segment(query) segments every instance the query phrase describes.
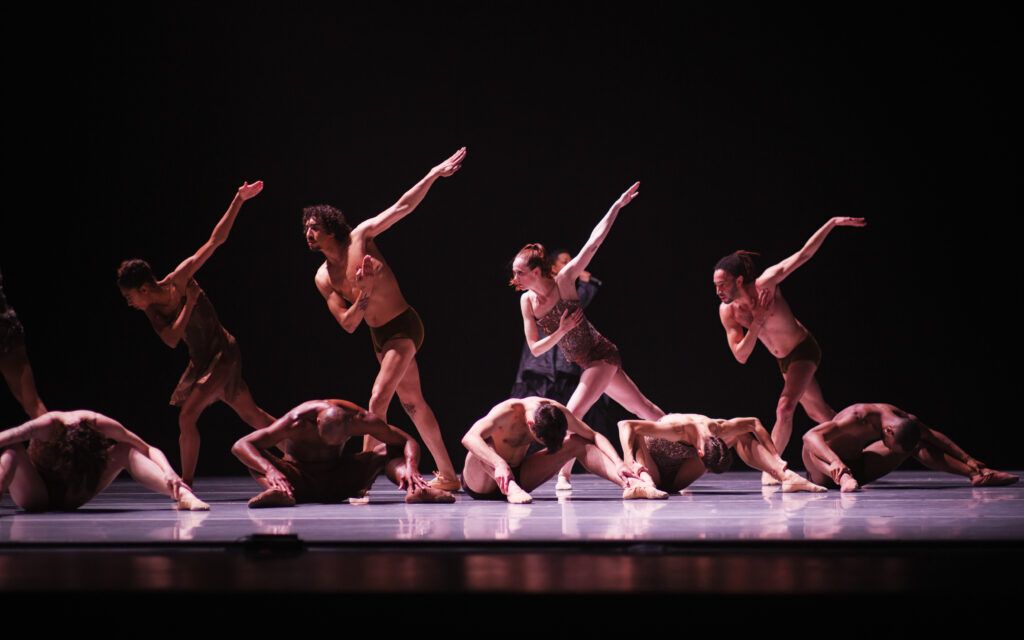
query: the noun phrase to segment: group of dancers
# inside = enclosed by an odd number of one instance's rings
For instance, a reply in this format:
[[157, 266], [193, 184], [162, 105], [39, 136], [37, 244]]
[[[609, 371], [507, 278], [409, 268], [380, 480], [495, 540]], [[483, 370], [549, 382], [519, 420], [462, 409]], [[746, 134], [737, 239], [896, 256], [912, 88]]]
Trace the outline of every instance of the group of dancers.
[[[31, 421], [0, 432], [0, 498], [9, 489], [14, 502], [25, 510], [74, 509], [101, 492], [124, 468], [145, 487], [172, 497], [180, 509], [209, 509], [193, 492], [200, 442], [197, 420], [205, 408], [218, 400], [227, 403], [253, 430], [231, 448], [263, 489], [247, 503], [252, 508], [312, 502], [366, 501], [370, 487], [381, 472], [406, 492], [406, 502], [450, 503], [459, 489], [474, 498], [529, 503], [531, 491], [558, 474], [557, 490], [570, 490], [573, 461], [621, 487], [623, 499], [665, 499], [706, 473], [728, 470], [733, 453], [763, 474], [762, 483], [780, 485], [784, 491], [826, 491], [829, 485], [849, 492], [888, 473], [912, 456], [931, 468], [966, 476], [974, 486], [1012, 484], [1018, 477], [990, 469], [912, 415], [887, 404], [857, 404], [837, 413], [829, 407], [815, 378], [822, 351], [811, 334], [796, 318], [777, 286], [818, 251], [828, 234], [838, 226], [863, 227], [863, 218], [833, 217], [795, 254], [757, 275], [752, 252], [736, 251], [714, 266], [714, 286], [721, 301], [719, 313], [731, 351], [743, 364], [760, 340], [778, 360], [784, 382], [771, 435], [757, 418], [714, 419], [698, 414], [667, 414], [643, 394], [623, 369], [619, 350], [584, 317], [577, 286], [623, 208], [639, 195], [639, 182], [631, 186], [612, 205], [576, 256], [564, 253], [553, 263], [542, 244], [527, 244], [513, 259], [511, 285], [522, 292], [520, 303], [528, 353], [537, 358], [556, 349], [579, 370], [579, 380], [565, 404], [540, 396], [507, 399], [497, 404], [461, 438], [467, 452], [461, 481], [448, 455], [437, 420], [422, 394], [416, 354], [424, 339], [423, 321], [404, 297], [374, 239], [418, 207], [435, 181], [456, 174], [467, 154], [464, 147], [431, 170], [389, 208], [351, 228], [339, 210], [324, 204], [303, 209], [307, 246], [325, 257], [314, 282], [339, 325], [351, 334], [365, 321], [380, 365], [366, 408], [345, 400], [305, 401], [277, 420], [257, 405], [242, 376], [240, 351], [194, 276], [228, 237], [243, 204], [261, 192], [262, 182], [244, 183], [202, 247], [159, 281], [145, 260], [125, 260], [117, 271], [117, 283], [129, 306], [144, 312], [160, 338], [171, 348], [184, 341], [191, 359], [170, 400], [179, 408], [181, 476], [163, 454], [112, 418], [90, 411], [47, 411], [36, 391], [24, 345], [24, 331], [0, 290], [0, 371]], [[604, 393], [638, 418], [618, 422], [622, 457], [606, 437], [588, 426], [583, 418]], [[396, 393], [439, 468], [429, 483], [419, 473], [420, 448], [415, 438], [387, 423], [387, 411]], [[798, 404], [819, 424], [803, 437], [804, 477], [789, 469], [781, 456], [791, 436], [793, 415]], [[363, 439], [360, 453], [344, 454], [344, 445], [352, 438]]]

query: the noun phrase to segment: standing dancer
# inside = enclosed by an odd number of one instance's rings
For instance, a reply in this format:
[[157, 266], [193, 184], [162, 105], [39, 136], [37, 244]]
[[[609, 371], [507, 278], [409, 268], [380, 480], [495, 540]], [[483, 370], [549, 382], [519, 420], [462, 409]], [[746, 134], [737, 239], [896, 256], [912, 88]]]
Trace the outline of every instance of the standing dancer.
[[28, 415], [33, 418], [43, 415], [47, 410], [37, 392], [31, 365], [28, 359], [25, 343], [24, 330], [13, 308], [8, 304], [3, 288], [2, 274], [0, 274], [0, 371], [12, 393]]
[[[737, 251], [724, 257], [716, 264], [713, 277], [717, 295], [721, 301], [719, 311], [730, 349], [739, 363], [745, 363], [759, 339], [777, 359], [784, 381], [784, 386], [777, 406], [776, 421], [771, 433], [777, 453], [783, 455], [791, 435], [793, 417], [797, 404], [802, 405], [809, 416], [818, 423], [830, 420], [836, 413], [825, 401], [815, 375], [822, 356], [820, 348], [813, 336], [796, 318], [778, 288], [778, 284], [815, 254], [831, 231], [838, 226], [864, 227], [866, 223], [863, 218], [837, 217], [831, 219], [810, 238], [801, 250], [756, 276], [751, 252]], [[775, 479], [765, 472], [762, 477], [763, 484], [777, 484]]]
[[[664, 412], [644, 396], [622, 368], [620, 355], [616, 346], [600, 334], [584, 316], [574, 283], [588, 265], [607, 235], [620, 210], [638, 195], [639, 181], [621, 195], [594, 229], [582, 250], [556, 274], [542, 246], [538, 244], [527, 244], [513, 260], [511, 285], [518, 290], [526, 290], [520, 300], [526, 338], [531, 352], [537, 356], [558, 345], [567, 359], [584, 368], [580, 381], [565, 407], [580, 420], [603, 393], [640, 418], [653, 421], [662, 417]], [[568, 470], [563, 469], [558, 484], [567, 489], [572, 488], [567, 478]], [[547, 334], [540, 338], [540, 330]]]
[[232, 226], [243, 203], [261, 192], [264, 184], [259, 181], [252, 184], [244, 183], [238, 190], [228, 209], [214, 229], [208, 241], [193, 255], [183, 261], [175, 270], [157, 282], [149, 264], [142, 260], [134, 259], [123, 262], [118, 270], [118, 286], [131, 307], [145, 312], [157, 334], [170, 347], [174, 349], [182, 339], [188, 347], [190, 361], [171, 397], [170, 404], [181, 407], [179, 417], [182, 476], [187, 485], [192, 485], [199, 452], [200, 439], [196, 424], [200, 415], [207, 406], [219, 400], [226, 402], [251, 428], [258, 429], [272, 423], [275, 419], [256, 404], [241, 374], [240, 352], [234, 337], [222, 326], [209, 299], [193, 278], [194, 274], [227, 239]]
[[[370, 414], [386, 424], [388, 407], [397, 390], [403, 407], [412, 420], [439, 468], [429, 486], [448, 491], [458, 490], [460, 484], [444, 444], [436, 417], [423, 397], [415, 355], [423, 341], [424, 327], [417, 313], [404, 299], [394, 275], [375, 244], [374, 238], [416, 209], [437, 178], [451, 176], [460, 168], [467, 152], [465, 147], [434, 168], [391, 207], [351, 229], [340, 211], [327, 205], [308, 207], [302, 212], [305, 235], [310, 250], [323, 253], [326, 259], [315, 276], [315, 282], [333, 316], [347, 332], [352, 333], [364, 319], [369, 328], [380, 369], [373, 386], [368, 408]], [[364, 439], [364, 450], [373, 450], [379, 442], [368, 434]]]

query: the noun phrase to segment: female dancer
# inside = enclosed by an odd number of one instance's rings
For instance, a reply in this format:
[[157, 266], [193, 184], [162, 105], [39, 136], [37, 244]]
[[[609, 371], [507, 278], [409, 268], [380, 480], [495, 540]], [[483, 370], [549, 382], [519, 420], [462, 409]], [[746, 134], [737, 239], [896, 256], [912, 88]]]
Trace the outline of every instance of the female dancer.
[[[654, 421], [666, 414], [643, 395], [622, 368], [620, 355], [616, 346], [600, 334], [584, 316], [577, 294], [575, 281], [588, 265], [607, 235], [620, 210], [638, 195], [639, 181], [619, 197], [592, 232], [587, 242], [578, 254], [556, 274], [542, 245], [527, 244], [513, 260], [511, 286], [527, 292], [520, 298], [526, 339], [531, 352], [537, 356], [558, 345], [568, 359], [584, 369], [579, 383], [566, 406], [575, 417], [581, 419], [602, 394], [606, 393], [623, 407], [640, 418]], [[569, 478], [573, 461], [569, 461], [559, 473], [557, 489], [571, 489]], [[541, 339], [539, 329], [548, 334]]]

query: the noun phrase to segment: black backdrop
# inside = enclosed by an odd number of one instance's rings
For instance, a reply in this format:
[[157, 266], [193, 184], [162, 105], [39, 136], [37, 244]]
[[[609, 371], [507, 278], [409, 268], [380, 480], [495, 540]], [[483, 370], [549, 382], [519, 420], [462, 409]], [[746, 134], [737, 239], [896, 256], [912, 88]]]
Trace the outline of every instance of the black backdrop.
[[[508, 261], [525, 241], [578, 248], [612, 201], [636, 179], [642, 182], [640, 198], [625, 210], [590, 268], [605, 283], [588, 316], [621, 349], [628, 374], [665, 410], [757, 416], [770, 425], [782, 381], [773, 360], [761, 346], [745, 367], [735, 362], [725, 343], [710, 277], [717, 257], [737, 248], [756, 250], [773, 262], [793, 252], [832, 215], [867, 216], [868, 228], [835, 230], [817, 256], [783, 285], [788, 300], [824, 348], [820, 378], [827, 400], [837, 409], [857, 401], [888, 401], [914, 412], [991, 465], [1021, 468], [1019, 425], [1015, 424], [1017, 317], [1006, 305], [1016, 292], [1014, 241], [1020, 133], [1015, 19], [990, 6], [962, 14], [929, 7], [681, 6], [671, 3], [599, 3], [575, 10], [530, 3], [375, 3], [372, 8], [178, 2], [158, 6], [14, 12], [6, 25], [8, 166], [0, 254], [6, 292], [28, 330], [29, 351], [43, 399], [52, 408], [90, 408], [110, 414], [177, 458], [176, 412], [166, 401], [186, 362], [184, 349], [168, 351], [141, 314], [126, 307], [114, 283], [114, 270], [124, 257], [146, 257], [162, 275], [202, 244], [242, 180], [264, 179], [266, 190], [244, 207], [231, 237], [197, 276], [243, 349], [244, 374], [258, 402], [276, 416], [306, 398], [340, 397], [366, 404], [376, 367], [365, 326], [352, 337], [334, 323], [312, 281], [320, 259], [306, 250], [299, 225], [302, 205], [331, 202], [357, 222], [389, 205], [432, 166], [464, 144], [470, 152], [461, 172], [436, 184], [418, 211], [378, 239], [408, 298], [425, 320], [428, 336], [419, 358], [426, 393], [459, 468], [462, 432], [509, 392], [523, 339], [517, 297], [505, 284]], [[200, 474], [243, 472], [226, 449], [247, 428], [222, 404], [203, 414]], [[24, 420], [10, 394], [0, 392], [2, 426]], [[411, 428], [396, 402], [390, 421]], [[796, 438], [786, 457], [799, 466]], [[798, 410], [798, 433], [810, 424]]]

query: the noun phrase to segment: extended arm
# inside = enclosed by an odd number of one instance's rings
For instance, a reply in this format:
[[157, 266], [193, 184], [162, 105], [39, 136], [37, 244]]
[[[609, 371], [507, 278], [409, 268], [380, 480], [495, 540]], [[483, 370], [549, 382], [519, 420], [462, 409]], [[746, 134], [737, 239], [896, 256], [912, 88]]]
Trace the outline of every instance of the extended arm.
[[587, 242], [578, 254], [570, 260], [562, 270], [556, 275], [556, 279], [574, 282], [587, 267], [608, 234], [621, 208], [633, 200], [638, 195], [639, 181], [626, 190], [611, 207], [592, 232]]
[[51, 412], [28, 421], [19, 426], [0, 431], [0, 449], [15, 444], [28, 441], [34, 438], [49, 438], [56, 434], [58, 430], [64, 428], [58, 412]]
[[384, 443], [390, 448], [402, 448], [406, 467], [407, 477], [402, 479], [399, 488], [413, 489], [417, 486], [427, 486], [418, 473], [418, 467], [420, 456], [420, 450], [417, 442], [410, 436], [404, 432], [376, 418], [366, 420], [362, 428], [353, 429], [352, 436], [358, 436], [369, 435]]
[[183, 486], [183, 482], [180, 476], [176, 473], [164, 454], [161, 450], [149, 444], [118, 422], [101, 414], [93, 413], [92, 417], [96, 430], [103, 435], [117, 442], [124, 442], [145, 456], [160, 468], [164, 476], [164, 482], [170, 491], [171, 497], [178, 501], [180, 491]]
[[939, 431], [921, 425], [921, 441], [926, 444], [930, 445], [964, 464], [974, 473], [979, 473], [986, 465], [972, 457], [964, 451], [950, 439]]
[[866, 225], [864, 218], [842, 217], [834, 217], [813, 234], [804, 246], [796, 253], [764, 271], [757, 279], [756, 286], [758, 290], [769, 289], [774, 287], [787, 277], [797, 268], [803, 264], [813, 256], [821, 246], [829, 233], [837, 226], [851, 226], [862, 227]]
[[719, 428], [719, 435], [728, 442], [736, 439], [741, 435], [745, 433], [750, 433], [773, 456], [778, 457], [778, 453], [768, 431], [764, 427], [758, 418], [735, 418], [722, 421]]
[[290, 437], [294, 429], [306, 418], [315, 414], [320, 404], [314, 401], [300, 405], [266, 427], [257, 430], [238, 440], [232, 447], [231, 451], [246, 467], [263, 476], [272, 487], [292, 495], [293, 489], [283, 474], [264, 456], [263, 452], [279, 444]]
[[445, 161], [431, 169], [420, 181], [409, 190], [393, 205], [379, 214], [359, 224], [353, 232], [354, 235], [360, 235], [366, 239], [370, 239], [380, 234], [413, 211], [421, 202], [432, 185], [440, 177], [448, 177], [455, 173], [460, 167], [466, 155], [466, 148], [463, 147]]
[[191, 279], [195, 273], [210, 257], [216, 248], [223, 244], [227, 239], [239, 211], [243, 203], [260, 193], [263, 187], [262, 181], [258, 181], [252, 184], [244, 183], [238, 190], [227, 210], [217, 224], [210, 237], [195, 254], [184, 260], [163, 282], [172, 281], [186, 281]]

